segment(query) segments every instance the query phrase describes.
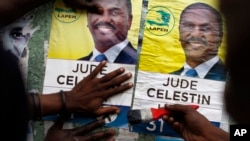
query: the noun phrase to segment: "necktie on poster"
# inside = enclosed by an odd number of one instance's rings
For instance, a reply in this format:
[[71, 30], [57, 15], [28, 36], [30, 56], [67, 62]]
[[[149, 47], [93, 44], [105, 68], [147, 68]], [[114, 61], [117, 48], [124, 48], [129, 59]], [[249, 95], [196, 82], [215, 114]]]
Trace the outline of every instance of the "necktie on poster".
[[95, 61], [100, 62], [108, 59], [106, 57], [104, 54], [100, 54], [95, 57]]
[[194, 69], [190, 69], [186, 72], [186, 76], [197, 77], [198, 75], [197, 71]]

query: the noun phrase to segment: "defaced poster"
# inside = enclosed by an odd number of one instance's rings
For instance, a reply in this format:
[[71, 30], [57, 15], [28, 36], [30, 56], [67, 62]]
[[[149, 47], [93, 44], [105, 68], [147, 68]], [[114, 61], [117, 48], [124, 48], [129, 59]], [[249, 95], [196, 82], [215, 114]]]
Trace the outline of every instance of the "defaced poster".
[[[146, 109], [164, 107], [165, 104], [183, 104], [188, 105], [192, 104], [200, 106], [197, 110], [208, 118], [211, 123], [218, 127], [228, 130], [228, 117], [223, 108], [223, 94], [225, 82], [227, 78], [227, 73], [224, 66], [225, 46], [225, 29], [224, 20], [218, 8], [218, 2], [213, 0], [170, 0], [166, 1], [160, 0], [149, 0], [147, 12], [144, 25], [144, 31], [142, 45], [139, 55], [139, 59], [134, 96], [131, 109]], [[179, 137], [179, 135], [174, 131], [161, 119], [145, 123], [131, 125], [131, 131], [140, 133], [158, 135], [155, 139], [163, 140], [161, 136], [166, 136]]]

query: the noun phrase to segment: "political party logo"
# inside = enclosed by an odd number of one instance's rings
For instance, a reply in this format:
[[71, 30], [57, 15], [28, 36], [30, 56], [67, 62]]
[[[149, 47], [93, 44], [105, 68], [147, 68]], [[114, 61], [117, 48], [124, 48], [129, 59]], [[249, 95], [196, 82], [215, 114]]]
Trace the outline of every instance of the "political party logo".
[[55, 7], [54, 10], [54, 14], [55, 18], [61, 22], [66, 23], [70, 23], [75, 21], [78, 20], [81, 15], [82, 11], [77, 9], [68, 8], [60, 7]]
[[146, 29], [151, 33], [155, 35], [160, 36], [166, 35], [171, 32], [173, 28], [175, 23], [175, 19], [173, 14], [172, 13], [167, 7], [160, 6], [156, 6], [154, 7], [148, 11], [146, 19], [145, 24]]

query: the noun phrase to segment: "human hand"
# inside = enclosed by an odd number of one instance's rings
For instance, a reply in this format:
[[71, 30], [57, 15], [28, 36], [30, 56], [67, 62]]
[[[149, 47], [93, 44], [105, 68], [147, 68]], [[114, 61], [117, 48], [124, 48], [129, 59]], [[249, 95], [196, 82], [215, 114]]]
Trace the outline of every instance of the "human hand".
[[95, 1], [96, 0], [63, 0], [66, 5], [73, 8], [81, 9], [85, 9], [94, 13], [99, 13], [100, 15], [103, 11], [103, 9], [101, 9]]
[[185, 105], [175, 104], [173, 105], [165, 105], [166, 109], [170, 110], [170, 114], [169, 115], [165, 115], [163, 116], [163, 120], [167, 122], [176, 131], [186, 140], [184, 141], [206, 141], [210, 139], [212, 141], [229, 140], [228, 138], [228, 134], [219, 128], [218, 128], [211, 124], [209, 120], [204, 116], [194, 109], [189, 106]]
[[81, 81], [70, 91], [66, 92], [66, 108], [68, 112], [78, 112], [89, 115], [100, 115], [109, 113], [111, 114], [118, 113], [120, 108], [112, 106], [106, 107], [101, 107], [102, 103], [107, 99], [112, 96], [129, 89], [134, 86], [131, 82], [123, 84], [121, 83], [123, 83], [132, 77], [132, 73], [129, 73], [122, 75], [125, 71], [124, 68], [120, 68], [111, 72], [100, 78], [95, 77], [97, 76], [97, 75], [102, 69], [106, 64], [105, 60], [96, 67], [92, 73], [91, 73]]
[[[113, 136], [116, 134], [115, 130], [113, 129], [107, 129], [103, 131], [93, 132], [92, 134], [91, 130], [92, 131], [98, 128], [103, 126], [105, 123], [106, 122], [102, 119], [96, 121], [89, 124], [78, 127], [71, 129], [63, 129], [63, 125], [65, 121], [66, 120], [62, 117], [59, 117], [59, 118], [49, 129], [46, 135], [45, 140], [46, 141], [97, 141], [107, 139], [105, 140], [113, 141], [115, 140]], [[89, 134], [90, 132], [91, 132], [91, 134]]]

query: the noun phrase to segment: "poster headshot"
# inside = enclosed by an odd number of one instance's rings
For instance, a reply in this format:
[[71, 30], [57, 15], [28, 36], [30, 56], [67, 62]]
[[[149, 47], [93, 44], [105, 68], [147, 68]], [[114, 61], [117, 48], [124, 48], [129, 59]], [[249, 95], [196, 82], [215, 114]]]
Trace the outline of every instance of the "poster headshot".
[[50, 45], [48, 57], [51, 58], [75, 60], [95, 61], [99, 61], [103, 59], [111, 63], [136, 64], [137, 60], [137, 46], [140, 24], [141, 10], [142, 4], [142, 0], [133, 1], [129, 0], [96, 0], [103, 12], [104, 13], [94, 13], [90, 11], [79, 10], [75, 9], [71, 9], [65, 6], [62, 1], [58, 0], [55, 4], [50, 37]]
[[[173, 73], [182, 75], [183, 73], [176, 72], [176, 71], [184, 68], [186, 72], [188, 67], [184, 66], [185, 62], [190, 68], [195, 66], [196, 67], [203, 62], [209, 60], [207, 68], [202, 67], [198, 67], [200, 78], [206, 78], [206, 72], [202, 72], [203, 69], [209, 70], [216, 63], [223, 64], [225, 53], [225, 28], [223, 18], [219, 11], [217, 2], [212, 0], [190, 0], [188, 1], [167, 1], [164, 5], [159, 1], [151, 1], [152, 5], [149, 5], [148, 12], [145, 23], [145, 29], [143, 41], [142, 50], [140, 53], [140, 59], [139, 68], [140, 70], [164, 73]], [[225, 75], [224, 70], [220, 70], [223, 75], [221, 79], [217, 79], [224, 81], [225, 79]], [[193, 9], [191, 14], [189, 10]], [[194, 23], [196, 21], [200, 23]]]
[[208, 4], [200, 2], [196, 2], [189, 5], [183, 9], [180, 16], [179, 25], [179, 40], [183, 49], [185, 56], [185, 62], [183, 66], [179, 69], [171, 73], [172, 74], [209, 79], [214, 80], [225, 81], [227, 75], [223, 61], [220, 58], [218, 54], [222, 41], [223, 35], [223, 19], [221, 13], [217, 10]]

